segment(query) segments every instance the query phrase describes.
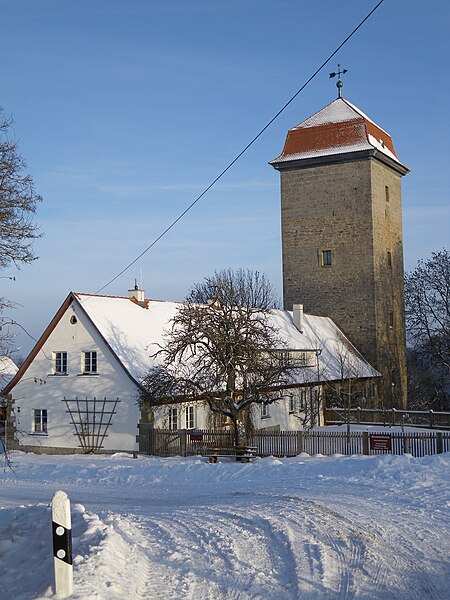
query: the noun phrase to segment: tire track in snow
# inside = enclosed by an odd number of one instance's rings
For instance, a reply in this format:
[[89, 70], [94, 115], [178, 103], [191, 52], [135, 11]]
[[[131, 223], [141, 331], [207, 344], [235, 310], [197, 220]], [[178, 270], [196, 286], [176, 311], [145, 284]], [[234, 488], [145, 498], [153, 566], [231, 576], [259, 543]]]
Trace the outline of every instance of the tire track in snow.
[[148, 516], [124, 515], [109, 517], [105, 522], [111, 530], [104, 532], [97, 554], [92, 556], [93, 566], [101, 577], [103, 564], [114, 561], [118, 576], [106, 582], [105, 600], [151, 598], [182, 600], [294, 600], [370, 598], [421, 600], [425, 598], [443, 599], [435, 589], [442, 589], [442, 582], [436, 586], [430, 576], [425, 575], [414, 561], [428, 550], [433, 540], [431, 534], [425, 547], [421, 548], [421, 540], [415, 537], [411, 515], [407, 515], [409, 529], [398, 516], [402, 511], [394, 512], [379, 527], [370, 515], [377, 512], [376, 502], [349, 498], [339, 503], [335, 498], [333, 506], [314, 499], [261, 493], [257, 499], [241, 497], [224, 497], [222, 504], [196, 506], [192, 504], [186, 508], [163, 508]]
[[[376, 524], [377, 503], [372, 500], [367, 502], [359, 498], [357, 504], [351, 499], [353, 518], [349, 518], [346, 502], [340, 500], [339, 510], [334, 510], [324, 504], [309, 500], [305, 503], [320, 517], [317, 522], [319, 533], [322, 528], [325, 536], [330, 538], [332, 549], [337, 547], [330, 537], [340, 537], [351, 554], [345, 553], [346, 569], [350, 574], [349, 585], [341, 585], [338, 597], [358, 597], [362, 594], [375, 598], [391, 599], [406, 598], [410, 600], [427, 598], [442, 600], [442, 594], [437, 591], [443, 587], [435, 584], [435, 576], [430, 576], [417, 559], [421, 556], [431, 556], [430, 547], [421, 547], [417, 542], [417, 528], [411, 515], [406, 515], [405, 525], [405, 512], [397, 508], [387, 525], [385, 514], [382, 526]], [[359, 506], [359, 515], [353, 511], [355, 506]], [[327, 527], [323, 529], [323, 523], [328, 523]], [[374, 518], [369, 518], [372, 511]], [[337, 527], [332, 536], [333, 529]]]
[[[272, 522], [256, 514], [248, 516], [246, 511], [216, 508], [212, 511], [203, 509], [177, 510], [157, 518], [137, 517], [112, 517], [106, 520], [114, 532], [108, 535], [112, 547], [119, 547], [116, 535], [131, 549], [128, 553], [122, 549], [120, 553], [122, 560], [116, 560], [117, 571], [130, 583], [126, 598], [161, 598], [254, 599], [280, 598], [291, 600], [298, 598], [298, 593], [294, 557], [289, 540], [282, 529], [274, 529]], [[117, 582], [109, 582], [110, 598], [120, 597], [120, 592]], [[112, 559], [107, 540], [100, 550], [104, 562]]]
[[[306, 593], [308, 598], [318, 597], [351, 598], [355, 596], [359, 587], [358, 582], [361, 578], [367, 585], [367, 572], [366, 564], [369, 559], [368, 545], [371, 541], [365, 530], [361, 530], [342, 515], [335, 513], [315, 501], [298, 498], [293, 498], [277, 501], [276, 517], [280, 521], [279, 526], [284, 526], [293, 542], [297, 566], [297, 575], [302, 592]], [[378, 568], [378, 582], [382, 588], [385, 574]]]
[[[137, 517], [121, 517], [113, 518], [113, 526], [115, 531], [132, 550], [124, 567], [125, 576], [129, 583], [127, 600], [132, 600], [146, 598], [150, 599], [159, 598], [178, 600], [180, 596], [180, 579], [177, 566], [171, 559], [171, 555], [163, 550], [156, 528], [149, 529], [146, 523]], [[163, 589], [164, 595], [160, 596]]]
[[[221, 509], [216, 518], [220, 517], [224, 531], [231, 521], [236, 530], [237, 539], [241, 539], [252, 531], [254, 537], [251, 541], [251, 558], [254, 563], [257, 544], [261, 547], [259, 552], [266, 555], [265, 560], [271, 567], [272, 573], [284, 598], [298, 598], [298, 590], [296, 572], [296, 562], [290, 540], [283, 528], [274, 525], [274, 521], [270, 517], [270, 510], [266, 511], [268, 515], [263, 517], [259, 511], [255, 514], [250, 508], [244, 508], [232, 511]], [[274, 585], [273, 594], [277, 593]]]

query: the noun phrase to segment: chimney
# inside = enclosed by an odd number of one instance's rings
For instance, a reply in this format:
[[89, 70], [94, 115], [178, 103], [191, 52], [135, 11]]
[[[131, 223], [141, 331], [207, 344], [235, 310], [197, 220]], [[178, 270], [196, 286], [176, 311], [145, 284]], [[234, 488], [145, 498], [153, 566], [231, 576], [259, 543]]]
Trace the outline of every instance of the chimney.
[[129, 290], [128, 291], [128, 295], [129, 299], [135, 299], [137, 303], [141, 306], [145, 307], [145, 295], [144, 290], [139, 289], [137, 284], [137, 280], [135, 280], [135, 284], [133, 289]]
[[304, 315], [303, 304], [294, 304], [293, 307], [293, 320], [294, 324], [298, 330], [302, 333], [303, 333], [303, 319]]

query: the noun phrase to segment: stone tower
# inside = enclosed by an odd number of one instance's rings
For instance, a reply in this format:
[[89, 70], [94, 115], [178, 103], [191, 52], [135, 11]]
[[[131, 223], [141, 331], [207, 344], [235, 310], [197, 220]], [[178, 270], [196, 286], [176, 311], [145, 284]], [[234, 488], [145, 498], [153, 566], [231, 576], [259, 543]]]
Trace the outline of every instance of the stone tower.
[[290, 310], [294, 303], [303, 303], [307, 312], [331, 317], [366, 358], [383, 376], [378, 398], [385, 407], [404, 407], [406, 402], [406, 354], [404, 316], [401, 179], [410, 170], [398, 160], [390, 135], [344, 98], [339, 97], [323, 109], [288, 131], [282, 155], [269, 163], [281, 173], [281, 198], [284, 307]]

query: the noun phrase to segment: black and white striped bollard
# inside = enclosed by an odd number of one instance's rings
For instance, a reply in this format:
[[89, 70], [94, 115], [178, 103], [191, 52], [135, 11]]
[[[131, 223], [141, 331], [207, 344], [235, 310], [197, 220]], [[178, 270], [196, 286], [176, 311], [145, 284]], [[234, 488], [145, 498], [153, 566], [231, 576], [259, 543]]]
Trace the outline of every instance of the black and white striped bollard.
[[51, 504], [52, 512], [53, 546], [55, 581], [55, 594], [63, 598], [70, 596], [73, 592], [72, 542], [70, 501], [66, 493], [62, 491], [57, 491], [53, 496]]

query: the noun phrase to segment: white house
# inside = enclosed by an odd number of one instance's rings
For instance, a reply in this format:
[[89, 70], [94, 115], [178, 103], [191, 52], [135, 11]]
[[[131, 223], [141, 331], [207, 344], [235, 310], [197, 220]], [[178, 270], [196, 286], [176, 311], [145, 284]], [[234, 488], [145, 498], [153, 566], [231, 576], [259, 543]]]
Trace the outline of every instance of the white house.
[[0, 358], [0, 388], [3, 388], [14, 376], [18, 372], [18, 367], [10, 357], [3, 354]]
[[[138, 403], [139, 383], [154, 363], [151, 357], [167, 330], [179, 304], [174, 302], [145, 300], [143, 291], [135, 289], [129, 292], [129, 298], [70, 293], [22, 366], [2, 392], [11, 396], [19, 447], [26, 450], [53, 452], [71, 452], [75, 450], [137, 451], [136, 437], [140, 414]], [[271, 316], [287, 346], [283, 351], [299, 362], [298, 377], [289, 390], [285, 390], [283, 400], [258, 409], [252, 416], [257, 429], [301, 430], [305, 414], [317, 423], [319, 418], [320, 391], [325, 382], [353, 377], [364, 378], [378, 377], [379, 373], [370, 366], [329, 318], [303, 314], [303, 305], [295, 305], [293, 312], [273, 310]], [[157, 409], [152, 417], [156, 428], [204, 428], [210, 425], [208, 410], [202, 403], [185, 403]]]

